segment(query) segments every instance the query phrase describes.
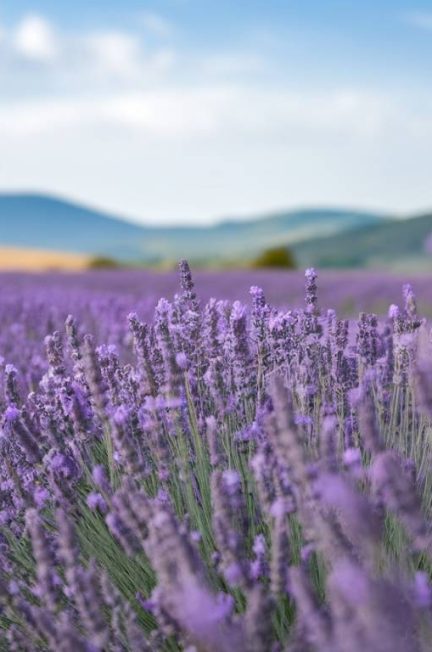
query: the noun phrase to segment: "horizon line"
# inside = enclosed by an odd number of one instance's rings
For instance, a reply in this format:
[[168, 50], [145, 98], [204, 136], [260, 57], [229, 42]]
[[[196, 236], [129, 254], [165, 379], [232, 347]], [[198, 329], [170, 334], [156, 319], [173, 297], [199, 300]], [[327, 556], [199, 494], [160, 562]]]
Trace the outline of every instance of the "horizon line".
[[0, 189], [0, 197], [23, 197], [49, 200], [71, 205], [100, 215], [108, 219], [119, 220], [131, 225], [146, 228], [193, 228], [204, 229], [227, 224], [238, 224], [258, 221], [287, 213], [305, 213], [314, 211], [363, 213], [378, 216], [384, 219], [391, 219], [402, 220], [420, 216], [432, 212], [432, 208], [414, 209], [410, 211], [400, 211], [394, 210], [333, 203], [321, 203], [313, 202], [309, 204], [305, 203], [282, 207], [273, 207], [257, 212], [252, 212], [233, 214], [227, 214], [202, 222], [185, 220], [159, 223], [148, 220], [144, 220], [133, 216], [117, 213], [111, 209], [102, 207], [89, 201], [77, 199], [69, 195], [54, 191], [26, 189]]

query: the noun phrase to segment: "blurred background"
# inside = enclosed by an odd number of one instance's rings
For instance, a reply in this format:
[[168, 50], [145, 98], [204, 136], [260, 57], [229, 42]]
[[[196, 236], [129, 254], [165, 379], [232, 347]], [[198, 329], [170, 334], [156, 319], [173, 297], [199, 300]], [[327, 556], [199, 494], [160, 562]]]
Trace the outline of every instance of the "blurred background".
[[0, 268], [40, 270], [143, 266], [164, 269], [183, 256], [199, 267], [301, 267], [378, 269], [401, 273], [422, 273], [432, 268], [432, 2], [405, 0], [157, 0], [74, 0], [3, 0], [0, 11]]

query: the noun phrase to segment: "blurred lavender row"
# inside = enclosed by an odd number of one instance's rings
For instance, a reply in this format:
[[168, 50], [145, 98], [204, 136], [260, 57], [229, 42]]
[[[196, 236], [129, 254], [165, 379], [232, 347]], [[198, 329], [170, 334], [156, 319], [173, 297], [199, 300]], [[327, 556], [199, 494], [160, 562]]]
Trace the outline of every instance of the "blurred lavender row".
[[[88, 274], [84, 276], [2, 276], [0, 343], [1, 363], [0, 406], [2, 412], [0, 486], [0, 650], [24, 650], [246, 652], [427, 652], [432, 642], [432, 530], [432, 346], [429, 322], [420, 316], [413, 287], [392, 277], [345, 275], [342, 281], [329, 273], [319, 280], [313, 268], [304, 274], [258, 273], [197, 274], [195, 287], [187, 262], [180, 265], [180, 287], [175, 291], [172, 277], [138, 272]], [[424, 306], [432, 295], [425, 278], [416, 283]], [[351, 315], [356, 306], [370, 306], [355, 319], [344, 319], [331, 306]], [[388, 300], [379, 318], [369, 307]]]
[[[55, 301], [47, 302], [52, 304], [72, 300], [115, 297], [126, 302], [141, 301], [148, 311], [143, 317], [150, 320], [155, 306], [161, 296], [172, 298], [178, 288], [178, 276], [176, 271], [160, 272], [141, 270], [100, 270], [81, 273], [43, 273], [37, 274], [15, 273], [0, 273], [0, 288], [4, 297], [23, 296], [28, 299], [36, 293], [42, 300], [45, 291], [49, 295], [54, 292]], [[384, 314], [389, 304], [398, 302], [402, 285], [407, 282], [415, 286], [418, 305], [423, 314], [432, 315], [432, 290], [429, 274], [398, 275], [384, 271], [352, 270], [335, 271], [323, 270], [320, 274], [320, 300], [323, 306], [331, 306], [344, 316], [357, 317], [360, 310]], [[202, 301], [206, 302], [211, 298], [250, 302], [249, 289], [252, 285], [261, 287], [270, 303], [276, 307], [299, 308], [303, 305], [303, 271], [263, 270], [251, 270], [218, 271], [200, 270], [194, 271], [194, 280], [197, 291]]]

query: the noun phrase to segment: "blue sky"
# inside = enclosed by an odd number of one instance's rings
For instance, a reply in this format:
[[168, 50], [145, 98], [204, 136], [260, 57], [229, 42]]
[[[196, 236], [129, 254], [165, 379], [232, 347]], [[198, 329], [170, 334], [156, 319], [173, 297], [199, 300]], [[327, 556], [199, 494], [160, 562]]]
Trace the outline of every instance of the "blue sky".
[[207, 222], [229, 215], [247, 215], [267, 210], [319, 204], [356, 206], [404, 213], [432, 207], [432, 84], [432, 1], [240, 0], [139, 0], [46, 1], [6, 0], [0, 7], [0, 190], [39, 190], [63, 195], [146, 222]]

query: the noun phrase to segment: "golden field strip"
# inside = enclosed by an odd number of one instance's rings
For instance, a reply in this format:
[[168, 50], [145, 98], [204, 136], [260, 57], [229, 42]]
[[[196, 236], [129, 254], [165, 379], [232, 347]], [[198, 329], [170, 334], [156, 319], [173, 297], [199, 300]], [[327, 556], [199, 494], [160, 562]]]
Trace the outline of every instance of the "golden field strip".
[[22, 271], [33, 271], [33, 272], [54, 270], [69, 271], [79, 271], [89, 268], [91, 257], [86, 255], [35, 249], [0, 246], [0, 270], [9, 271], [21, 270]]

